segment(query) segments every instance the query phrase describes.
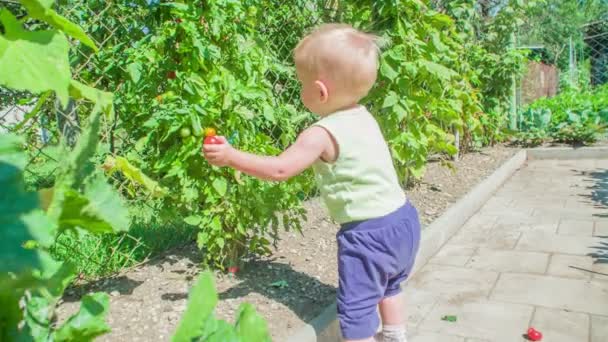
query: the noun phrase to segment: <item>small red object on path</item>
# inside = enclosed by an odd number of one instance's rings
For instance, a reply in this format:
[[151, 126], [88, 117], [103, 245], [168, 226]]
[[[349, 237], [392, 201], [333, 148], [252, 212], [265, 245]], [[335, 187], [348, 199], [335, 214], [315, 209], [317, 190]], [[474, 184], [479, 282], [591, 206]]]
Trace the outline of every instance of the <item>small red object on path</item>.
[[541, 332], [539, 331], [538, 331], [532, 327], [530, 327], [527, 332], [527, 336], [529, 340], [534, 341], [541, 341], [543, 336]]
[[232, 266], [228, 268], [228, 272], [233, 275], [235, 275], [239, 270], [240, 269], [236, 266]]

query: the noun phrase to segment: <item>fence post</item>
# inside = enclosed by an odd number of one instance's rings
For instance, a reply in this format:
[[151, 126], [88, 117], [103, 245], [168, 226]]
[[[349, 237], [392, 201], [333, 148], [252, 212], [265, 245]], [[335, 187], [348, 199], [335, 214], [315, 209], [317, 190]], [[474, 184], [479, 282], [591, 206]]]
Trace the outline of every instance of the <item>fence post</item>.
[[[510, 103], [509, 123], [509, 127], [512, 131], [517, 129], [517, 83], [515, 75], [510, 78], [512, 78], [512, 85]], [[516, 49], [516, 39], [515, 32], [512, 32], [510, 36], [510, 49]]]
[[576, 74], [576, 69], [575, 54], [572, 36], [570, 36], [569, 39], [569, 70], [570, 82], [570, 86], [574, 86], [577, 85]]

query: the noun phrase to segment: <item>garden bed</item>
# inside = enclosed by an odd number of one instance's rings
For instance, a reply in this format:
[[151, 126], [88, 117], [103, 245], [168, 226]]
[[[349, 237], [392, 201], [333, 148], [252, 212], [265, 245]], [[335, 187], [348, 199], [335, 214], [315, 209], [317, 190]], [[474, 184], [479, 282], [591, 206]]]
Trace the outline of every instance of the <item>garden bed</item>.
[[[338, 228], [327, 217], [321, 203], [317, 199], [306, 203], [308, 211], [308, 222], [304, 224], [303, 236], [295, 232], [283, 233], [276, 252], [270, 257], [261, 259], [251, 263], [234, 278], [218, 274], [216, 280], [221, 299], [217, 309], [217, 316], [231, 320], [235, 315], [241, 302], [251, 302], [268, 321], [274, 341], [281, 341], [318, 314], [335, 299], [337, 276], [335, 234]], [[197, 247], [192, 245], [167, 254], [166, 256], [112, 278], [103, 279], [69, 290], [59, 311], [59, 320], [78, 309], [74, 301], [89, 291], [104, 290], [111, 294], [110, 312], [108, 321], [112, 329], [111, 333], [100, 338], [101, 341], [139, 341], [168, 340], [186, 306], [188, 289], [199, 270], [200, 259]], [[444, 212], [449, 205], [457, 200], [514, 154], [516, 150], [501, 146], [466, 155], [456, 163], [454, 170], [442, 166], [437, 162], [429, 163], [427, 172], [422, 182], [408, 191], [409, 198], [419, 209], [423, 225], [427, 225]]]

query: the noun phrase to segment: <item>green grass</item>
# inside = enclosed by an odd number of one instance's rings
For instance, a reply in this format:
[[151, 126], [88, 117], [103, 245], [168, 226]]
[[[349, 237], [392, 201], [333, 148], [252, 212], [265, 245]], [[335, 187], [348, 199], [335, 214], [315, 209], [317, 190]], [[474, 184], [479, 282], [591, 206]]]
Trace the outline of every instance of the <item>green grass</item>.
[[184, 245], [194, 240], [196, 232], [196, 227], [189, 226], [182, 223], [176, 224], [161, 224], [141, 219], [134, 222], [127, 233], [96, 235], [84, 233], [67, 232], [59, 236], [51, 251], [54, 256], [60, 260], [71, 262], [75, 264], [81, 277], [89, 279], [107, 276], [118, 272], [125, 268], [135, 265], [149, 258], [160, 254], [170, 249]]

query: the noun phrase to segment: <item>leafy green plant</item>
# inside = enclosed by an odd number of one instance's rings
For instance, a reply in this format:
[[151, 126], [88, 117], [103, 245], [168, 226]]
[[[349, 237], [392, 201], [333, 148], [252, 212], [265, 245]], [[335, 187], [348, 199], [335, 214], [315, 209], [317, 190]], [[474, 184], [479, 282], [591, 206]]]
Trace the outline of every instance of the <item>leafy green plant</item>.
[[519, 126], [522, 131], [519, 136], [528, 138], [537, 136], [541, 132], [550, 137], [555, 141], [574, 145], [581, 144], [586, 145], [594, 143], [605, 133], [608, 126], [608, 85], [581, 93], [573, 89], [560, 94], [554, 98], [537, 100], [528, 109], [521, 113]]
[[524, 147], [536, 147], [541, 145], [549, 140], [549, 134], [545, 130], [534, 128], [532, 128], [529, 130], [515, 133], [512, 140], [513, 143]]
[[120, 171], [132, 184], [156, 196], [159, 207], [166, 208], [160, 214], [168, 218], [182, 216], [186, 224], [198, 227], [197, 241], [204, 254], [206, 263], [221, 268], [236, 266], [248, 253], [268, 253], [271, 242], [276, 239], [280, 224], [287, 229], [298, 229], [303, 213], [298, 195], [307, 189], [300, 179], [285, 183], [267, 183], [248, 177], [235, 175], [232, 171], [210, 167], [200, 155], [202, 127], [214, 127], [240, 148], [260, 153], [275, 154], [295, 139], [299, 125], [310, 116], [297, 110], [295, 106], [280, 102], [271, 92], [273, 86], [266, 77], [268, 72], [295, 80], [294, 71], [272, 57], [276, 54], [263, 46], [269, 38], [260, 34], [255, 25], [263, 17], [248, 5], [254, 3], [225, 0], [202, 4], [196, 0], [179, 3], [165, 3], [146, 9], [155, 15], [148, 16], [146, 24], [153, 30], [130, 47], [114, 50], [115, 54], [99, 61], [99, 74], [90, 73], [90, 77], [95, 80], [105, 70], [110, 70], [106, 79], [109, 87], [121, 87], [116, 100], [119, 117], [116, 134], [127, 136], [136, 144], [116, 145], [117, 156], [106, 163], [108, 172]]
[[0, 219], [2, 226], [0, 233], [0, 308], [0, 340], [69, 341], [89, 341], [110, 330], [104, 321], [108, 305], [107, 294], [97, 293], [83, 297], [79, 311], [58, 326], [53, 322], [55, 306], [76, 274], [73, 264], [56, 260], [48, 253], [58, 234], [68, 230], [90, 232], [96, 234], [119, 231], [127, 228], [127, 213], [119, 196], [94, 167], [91, 160], [97, 146], [102, 113], [109, 115], [113, 112], [112, 94], [99, 91], [71, 79], [66, 33], [95, 49], [95, 45], [79, 27], [58, 14], [51, 7], [54, 1], [21, 0], [28, 18], [41, 20], [55, 29], [32, 31], [25, 29], [8, 9], [0, 9], [0, 22], [4, 30], [0, 37], [0, 85], [17, 90], [43, 94], [38, 101], [44, 101], [53, 92], [65, 106], [69, 98], [89, 100], [94, 104], [89, 123], [72, 151], [65, 154], [52, 189], [38, 193], [25, 190], [23, 171], [28, 159], [22, 150], [23, 140], [13, 135], [0, 134], [0, 185], [5, 191], [0, 204]]
[[552, 134], [552, 136], [556, 141], [574, 145], [582, 144], [583, 145], [590, 145], [596, 142], [602, 134], [606, 132], [607, 125], [600, 125], [592, 123], [583, 124], [581, 123], [573, 123], [571, 124], [564, 124], [557, 127], [557, 131]]
[[378, 85], [366, 100], [372, 112], [376, 114], [393, 154], [399, 175], [404, 184], [419, 178], [424, 174], [427, 159], [430, 154], [441, 153], [450, 155], [455, 153], [453, 131], [474, 127], [478, 120], [473, 114], [481, 111], [475, 90], [471, 86], [467, 76], [471, 71], [470, 67], [460, 62], [463, 49], [452, 19], [427, 7], [422, 1], [377, 2], [372, 5], [350, 4], [346, 19], [367, 30], [384, 33], [383, 37], [388, 43], [383, 52]]
[[199, 278], [193, 287], [190, 292], [188, 304], [185, 312], [172, 339], [173, 342], [189, 342], [193, 340], [211, 342], [267, 342], [271, 341], [266, 322], [256, 312], [254, 308], [250, 304], [244, 303], [240, 306], [234, 326], [213, 316], [213, 311], [218, 300], [218, 296], [213, 284], [213, 275], [209, 272], [204, 272]]

